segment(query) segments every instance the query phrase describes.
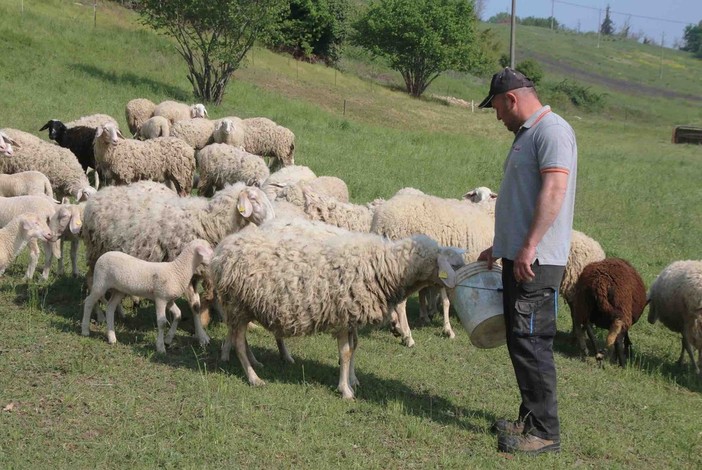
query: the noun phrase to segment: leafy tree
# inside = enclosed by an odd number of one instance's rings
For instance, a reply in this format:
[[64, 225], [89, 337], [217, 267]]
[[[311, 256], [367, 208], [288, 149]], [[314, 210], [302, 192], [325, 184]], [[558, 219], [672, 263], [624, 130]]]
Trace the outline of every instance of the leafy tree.
[[[511, 23], [511, 14], [506, 12], [501, 12], [494, 15], [487, 20], [487, 22], [497, 24]], [[515, 18], [515, 22], [519, 22], [519, 18]]]
[[205, 102], [220, 103], [229, 80], [256, 40], [267, 32], [286, 4], [287, 0], [141, 0], [139, 11], [143, 23], [174, 38], [177, 43], [177, 50], [186, 62], [189, 70], [188, 79], [193, 87], [195, 97]]
[[683, 38], [683, 44], [680, 48], [680, 50], [691, 52], [698, 58], [702, 58], [702, 21], [700, 21], [697, 26], [691, 25], [685, 27]]
[[420, 96], [432, 82], [445, 71], [452, 70], [468, 72], [480, 68], [488, 60], [476, 42], [476, 22], [472, 2], [464, 0], [378, 0], [372, 2], [366, 12], [354, 24], [355, 31], [352, 37], [354, 43], [387, 60], [393, 70], [400, 72], [405, 82], [407, 92], [416, 97]]
[[602, 23], [600, 28], [600, 32], [604, 35], [613, 35], [615, 31], [614, 24], [610, 17], [610, 7], [611, 6], [607, 5], [605, 18]]
[[519, 19], [519, 23], [526, 26], [533, 26], [545, 28], [551, 28], [551, 24], [552, 20], [554, 29], [558, 29], [559, 25], [557, 19], [549, 17], [547, 18], [542, 18], [531, 16]]
[[543, 69], [540, 64], [536, 61], [532, 59], [525, 59], [516, 65], [515, 68], [520, 72], [530, 79], [536, 85], [540, 82], [544, 74]]
[[339, 58], [341, 46], [347, 34], [347, 19], [349, 12], [349, 0], [291, 0], [284, 18], [277, 26], [268, 43], [275, 49], [289, 52], [295, 57], [313, 62], [318, 58], [329, 64], [335, 64]]

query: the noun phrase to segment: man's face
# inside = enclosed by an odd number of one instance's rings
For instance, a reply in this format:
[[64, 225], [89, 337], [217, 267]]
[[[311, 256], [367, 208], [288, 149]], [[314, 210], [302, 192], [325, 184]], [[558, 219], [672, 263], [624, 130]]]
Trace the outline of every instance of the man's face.
[[521, 126], [521, 124], [516, 113], [516, 98], [515, 94], [508, 92], [493, 96], [492, 106], [495, 110], [497, 120], [502, 121], [506, 128], [513, 133], [517, 132]]

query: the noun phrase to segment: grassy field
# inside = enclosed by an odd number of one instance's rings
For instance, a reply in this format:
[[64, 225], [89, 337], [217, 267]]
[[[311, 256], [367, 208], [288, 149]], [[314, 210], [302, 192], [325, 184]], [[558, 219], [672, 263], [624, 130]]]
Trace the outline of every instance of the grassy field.
[[[84, 279], [51, 275], [49, 282], [20, 282], [27, 260], [24, 254], [0, 279], [0, 468], [191, 468], [228, 466], [246, 468], [659, 468], [698, 468], [702, 466], [702, 382], [688, 366], [677, 367], [680, 337], [643, 319], [631, 329], [636, 356], [628, 368], [598, 368], [593, 360], [581, 361], [567, 338], [571, 326], [566, 306], [560, 311], [556, 349], [563, 450], [560, 455], [529, 458], [500, 455], [488, 427], [497, 417], [516, 417], [518, 393], [505, 347], [481, 351], [472, 346], [455, 318], [456, 340], [441, 338], [441, 324], [417, 325], [417, 300], [410, 300], [409, 312], [417, 347], [406, 349], [385, 330], [362, 330], [356, 366], [361, 386], [353, 403], [341, 400], [335, 390], [338, 373], [336, 342], [327, 335], [288, 340], [296, 364], [287, 367], [279, 360], [272, 336], [259, 328], [249, 335], [252, 348], [266, 367], [258, 373], [269, 384], [262, 388], [248, 387], [237, 361], [220, 364], [217, 352], [225, 331], [221, 324], [210, 325], [211, 345], [198, 348], [187, 321], [166, 356], [155, 353], [155, 317], [152, 306], [130, 309], [126, 321], [118, 321], [116, 346], [107, 345], [102, 325], [88, 339], [80, 336]], [[209, 109], [211, 116], [267, 116], [296, 133], [296, 160], [319, 173], [344, 178], [356, 203], [389, 196], [401, 187], [412, 186], [440, 196], [457, 197], [476, 185], [499, 187], [502, 163], [512, 139], [492, 113], [447, 105], [434, 98], [413, 99], [395, 90], [399, 77], [378, 64], [348, 57], [340, 71], [296, 62], [257, 47], [232, 84], [221, 106]], [[657, 83], [658, 62], [631, 59], [651, 53], [645, 46], [610, 42], [593, 52], [569, 36], [547, 36], [537, 29], [521, 28], [519, 49], [553, 52], [546, 79], [556, 81], [566, 76], [559, 62], [591, 73], [578, 79], [609, 95], [606, 111], [591, 115], [570, 107], [557, 110], [575, 127], [579, 148], [579, 175], [575, 226], [598, 240], [609, 255], [630, 259], [648, 285], [667, 264], [678, 259], [700, 259], [702, 151], [700, 147], [669, 144], [674, 124], [702, 124], [699, 100], [663, 97], [664, 89], [700, 96], [702, 64], [672, 50], [665, 59], [678, 64], [664, 71], [665, 82]], [[138, 25], [135, 14], [108, 3], [99, 5], [95, 28], [91, 6], [65, 1], [24, 2], [0, 0], [0, 109], [4, 109], [0, 126], [35, 132], [50, 118], [68, 120], [97, 112], [111, 114], [125, 129], [124, 104], [133, 98], [193, 100], [185, 70], [171, 43]], [[450, 73], [431, 86], [430, 93], [480, 101], [487, 90], [486, 80]], [[641, 79], [627, 91], [614, 91], [601, 76], [628, 80], [632, 60]], [[642, 94], [637, 84], [661, 89], [659, 94]]]

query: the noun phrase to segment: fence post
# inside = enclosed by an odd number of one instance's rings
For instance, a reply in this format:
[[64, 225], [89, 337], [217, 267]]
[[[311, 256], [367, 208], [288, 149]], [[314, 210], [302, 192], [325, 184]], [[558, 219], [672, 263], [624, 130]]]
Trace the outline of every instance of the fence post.
[[345, 117], [346, 109], [346, 99], [344, 99], [343, 106], [343, 114]]

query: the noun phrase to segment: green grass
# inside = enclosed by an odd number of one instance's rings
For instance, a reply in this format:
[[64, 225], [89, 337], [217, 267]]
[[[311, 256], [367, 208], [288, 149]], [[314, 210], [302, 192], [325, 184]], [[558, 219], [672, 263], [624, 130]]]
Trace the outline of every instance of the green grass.
[[[357, 358], [358, 399], [348, 404], [334, 391], [338, 375], [336, 342], [327, 335], [288, 340], [296, 365], [286, 366], [279, 361], [272, 336], [261, 329], [251, 332], [250, 343], [265, 366], [258, 374], [269, 384], [262, 388], [248, 387], [237, 361], [221, 364], [217, 352], [225, 331], [223, 325], [211, 325], [212, 344], [201, 350], [190, 335], [192, 324], [186, 321], [166, 355], [155, 354], [155, 317], [152, 305], [130, 309], [126, 320], [117, 322], [117, 345], [106, 344], [104, 326], [93, 327], [91, 338], [79, 336], [84, 280], [52, 275], [48, 282], [21, 283], [27, 260], [26, 253], [0, 279], [0, 411], [0, 453], [0, 468], [97, 468], [116, 467], [369, 468], [696, 468], [702, 466], [702, 383], [687, 366], [678, 368], [679, 336], [641, 320], [630, 331], [636, 354], [631, 367], [598, 369], [593, 360], [581, 361], [566, 337], [571, 327], [566, 307], [560, 313], [556, 345], [563, 452], [558, 456], [508, 458], [495, 452], [495, 438], [487, 432], [494, 418], [516, 416], [518, 394], [506, 349], [476, 350], [455, 318], [456, 341], [442, 339], [439, 319], [426, 327], [417, 326], [417, 299], [410, 299], [409, 312], [417, 347], [407, 350], [384, 330], [363, 330]], [[294, 130], [297, 141], [296, 160], [321, 174], [336, 175], [347, 181], [354, 201], [364, 202], [409, 185], [437, 195], [456, 197], [478, 184], [499, 188], [502, 163], [512, 139], [492, 113], [448, 106], [429, 97], [417, 100], [396, 91], [397, 77], [379, 65], [348, 57], [341, 73], [257, 49], [231, 85], [221, 106], [210, 109], [211, 116], [267, 116]], [[700, 259], [702, 154], [699, 147], [669, 144], [673, 124], [700, 122], [699, 103], [611, 92], [609, 109], [593, 115], [569, 107], [555, 109], [571, 122], [579, 139], [579, 175], [575, 227], [598, 239], [608, 254], [629, 259], [649, 284], [664, 266], [677, 259]], [[70, 119], [97, 112], [111, 114], [125, 127], [123, 107], [130, 98], [193, 100], [183, 64], [169, 41], [140, 27], [133, 13], [108, 3], [98, 6], [98, 28], [93, 27], [92, 8], [65, 1], [25, 2], [22, 16], [19, 2], [0, 0], [0, 109], [4, 109], [0, 125], [35, 132], [50, 118]], [[586, 49], [574, 54], [560, 35], [552, 40], [520, 28], [524, 48], [553, 51], [553, 56], [591, 70], [618, 72], [619, 44], [606, 44], [610, 65], [599, 65]], [[486, 92], [485, 80], [449, 73], [430, 88], [430, 93], [480, 100]], [[692, 94], [702, 89], [702, 62], [688, 61], [689, 76], [671, 76], [669, 85]], [[636, 68], [650, 85], [659, 72], [655, 63]], [[639, 111], [629, 119], [617, 118], [615, 105]], [[645, 47], [625, 44], [633, 55], [646, 52]]]

